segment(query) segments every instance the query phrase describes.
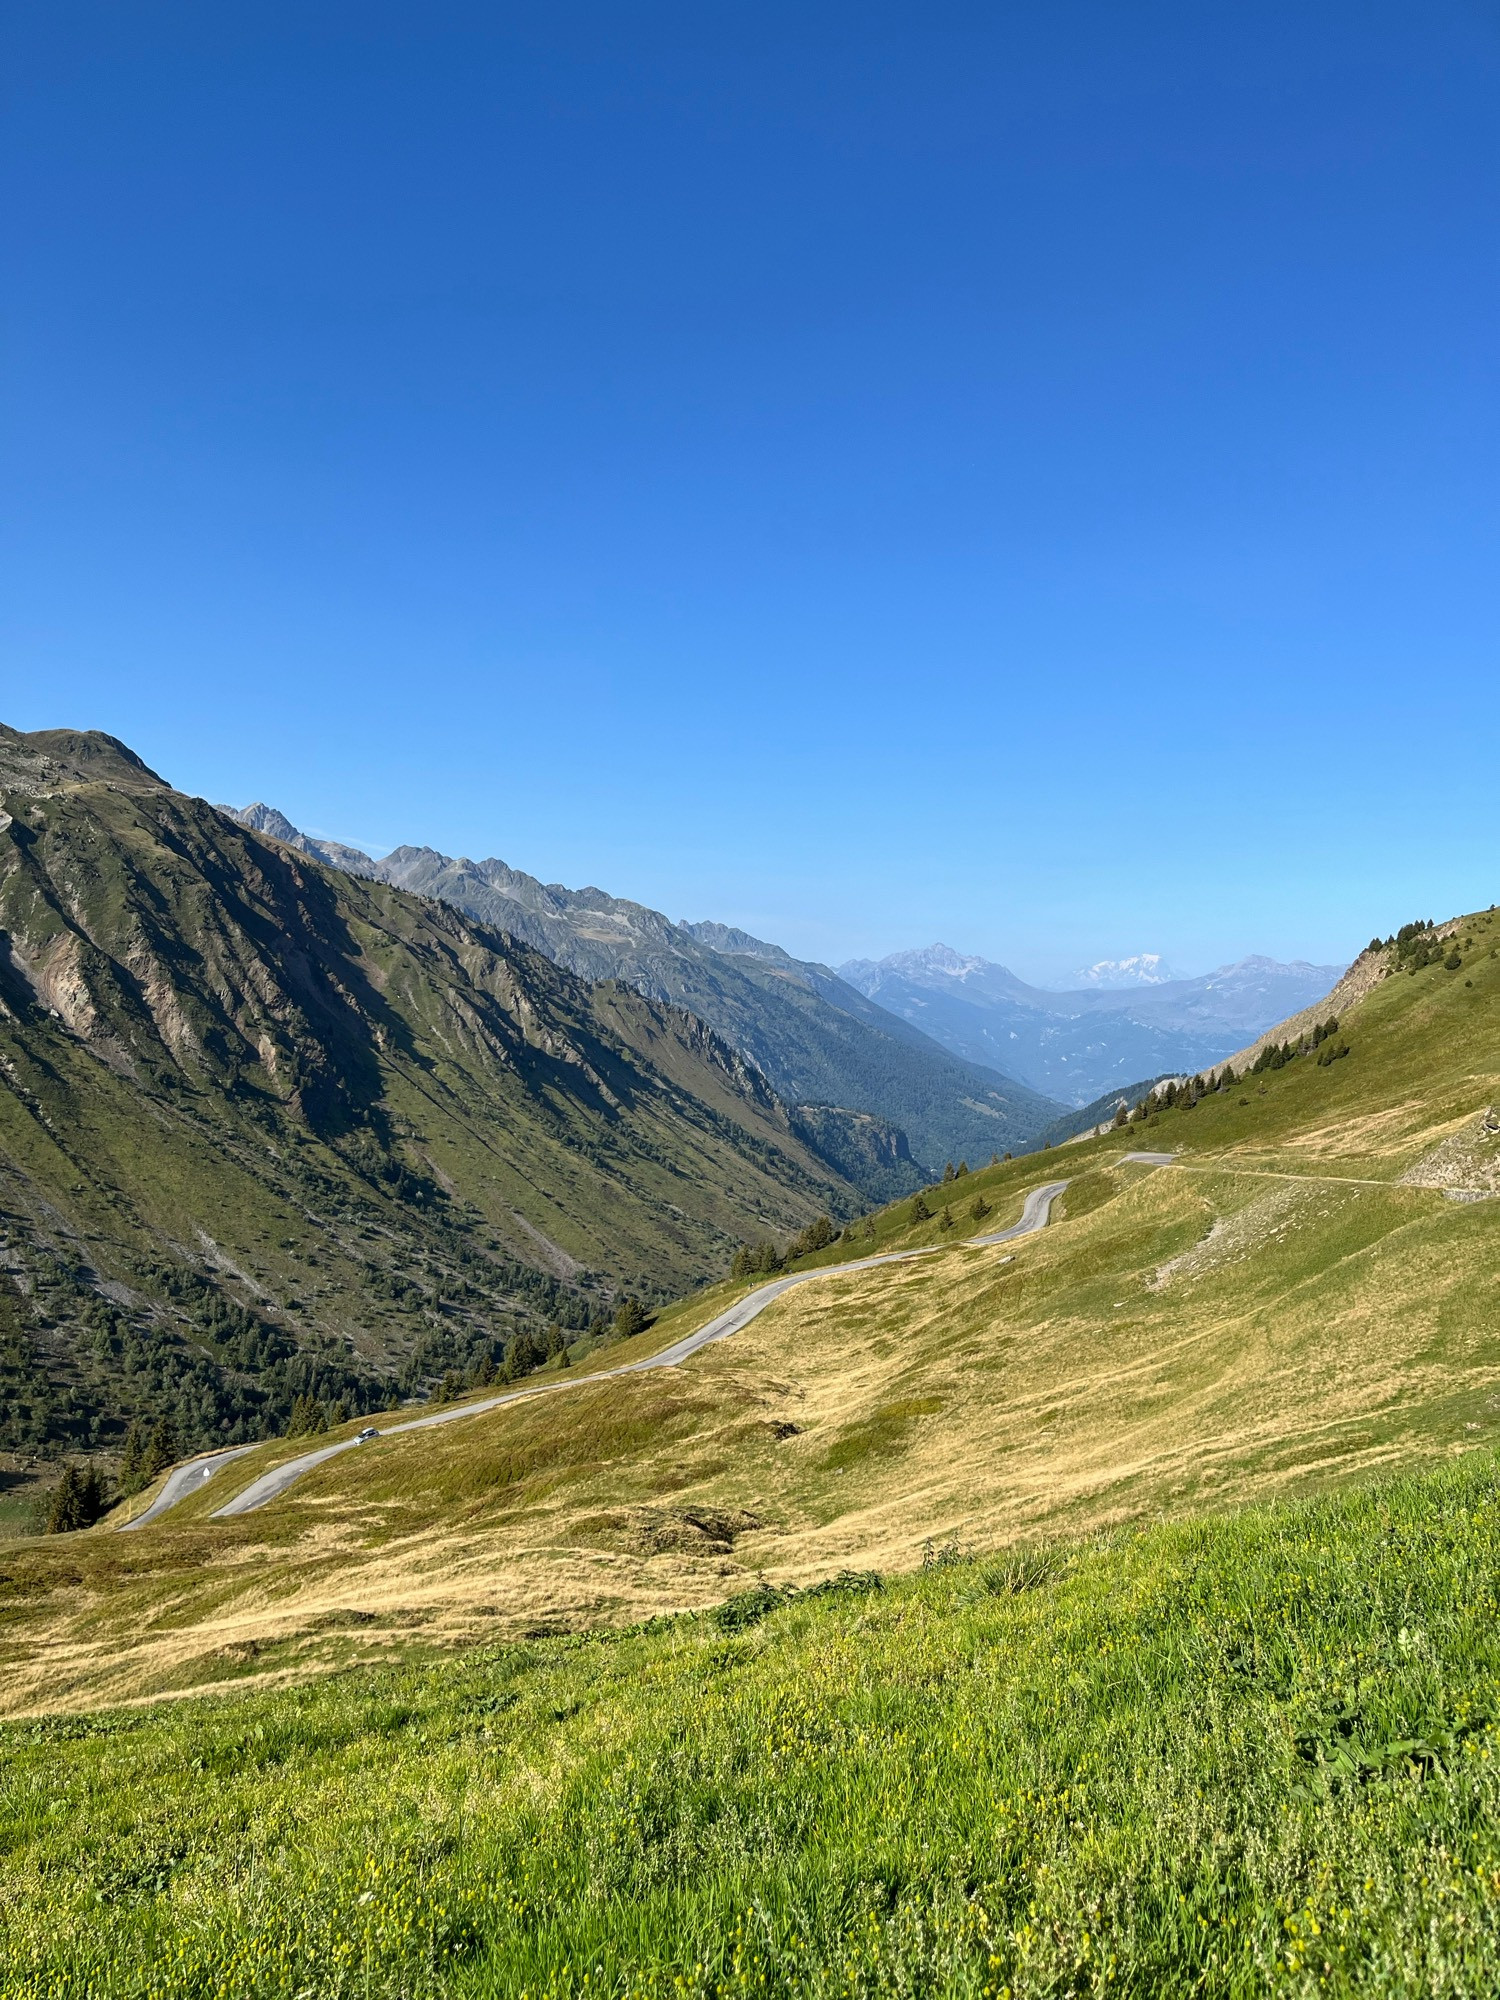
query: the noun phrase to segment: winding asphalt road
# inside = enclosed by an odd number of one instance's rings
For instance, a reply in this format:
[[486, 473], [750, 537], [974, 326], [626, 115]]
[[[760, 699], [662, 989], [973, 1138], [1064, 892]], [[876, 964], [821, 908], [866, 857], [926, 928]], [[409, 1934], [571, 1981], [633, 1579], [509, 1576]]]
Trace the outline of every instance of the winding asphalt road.
[[[558, 1393], [634, 1373], [677, 1366], [697, 1352], [740, 1331], [775, 1299], [794, 1287], [820, 1279], [937, 1254], [943, 1245], [916, 1250], [888, 1253], [785, 1276], [755, 1288], [715, 1318], [651, 1356], [619, 1366], [459, 1405], [384, 1428], [379, 1434], [383, 1438], [426, 1429], [476, 1416], [510, 1403]], [[263, 1474], [213, 1514], [215, 1519], [235, 1517], [255, 1511], [282, 1495], [307, 1472], [346, 1451], [359, 1448], [359, 1439], [347, 1438], [293, 1458]], [[1069, 1183], [1059, 1179], [1028, 1192], [1019, 1221], [1007, 1228], [964, 1240], [971, 1247], [999, 1245], [1044, 1228], [1053, 1202]], [[159, 1515], [231, 1456], [239, 1456], [239, 1450], [177, 1469], [141, 1520], [128, 1524], [134, 1528]]]
[[227, 1449], [195, 1459], [177, 1467], [170, 1473], [161, 1490], [145, 1511], [138, 1517], [122, 1524], [121, 1531], [131, 1531], [146, 1525], [212, 1477], [227, 1463], [255, 1449], [254, 1443]]

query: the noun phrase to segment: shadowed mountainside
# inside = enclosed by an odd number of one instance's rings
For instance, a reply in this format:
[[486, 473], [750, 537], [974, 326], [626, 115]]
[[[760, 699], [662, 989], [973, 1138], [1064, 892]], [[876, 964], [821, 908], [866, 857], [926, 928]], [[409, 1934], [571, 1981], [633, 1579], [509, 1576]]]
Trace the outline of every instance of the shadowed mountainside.
[[[577, 891], [542, 882], [498, 860], [453, 859], [427, 847], [400, 847], [380, 860], [302, 834], [273, 809], [257, 803], [236, 815], [311, 854], [448, 903], [527, 942], [587, 980], [618, 978], [659, 1002], [688, 1008], [755, 1063], [787, 1104], [825, 1107], [846, 1107], [865, 1121], [830, 1154], [876, 1201], [917, 1185], [948, 1158], [987, 1159], [992, 1152], [1024, 1150], [1058, 1116], [1060, 1104], [983, 1062], [970, 1062], [863, 995], [832, 972], [721, 924], [675, 924], [658, 911], [592, 887]], [[868, 1172], [873, 1120], [885, 1127]], [[905, 1135], [915, 1167], [894, 1134]]]
[[722, 1270], [735, 1245], [857, 1207], [853, 1187], [816, 1154], [762, 1075], [698, 1019], [614, 982], [589, 987], [541, 954], [440, 904], [324, 867], [173, 790], [112, 738], [86, 733], [0, 731], [0, 1449], [109, 1445], [130, 1417], [173, 1419], [181, 1446], [261, 1435], [303, 1394], [373, 1408], [477, 1357], [500, 1362], [518, 1333], [588, 1325], [623, 1287], [656, 1298]]

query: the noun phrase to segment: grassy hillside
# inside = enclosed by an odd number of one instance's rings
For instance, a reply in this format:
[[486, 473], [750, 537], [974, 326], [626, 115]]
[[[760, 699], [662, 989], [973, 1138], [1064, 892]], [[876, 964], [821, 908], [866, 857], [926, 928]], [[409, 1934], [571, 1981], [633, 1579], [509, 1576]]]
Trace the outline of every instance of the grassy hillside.
[[[906, 1200], [863, 1220], [805, 1265], [829, 1271], [678, 1371], [590, 1384], [588, 1370], [664, 1346], [744, 1290], [726, 1283], [686, 1298], [628, 1346], [575, 1345], [572, 1389], [431, 1433], [382, 1441], [323, 1466], [265, 1512], [222, 1523], [207, 1518], [228, 1494], [301, 1446], [267, 1443], [157, 1525], [119, 1543], [108, 1533], [13, 1549], [0, 1570], [15, 1603], [3, 1697], [12, 1709], [47, 1699], [77, 1703], [318, 1667], [422, 1632], [441, 1643], [613, 1622], [715, 1601], [757, 1575], [800, 1582], [842, 1566], [910, 1569], [930, 1542], [976, 1548], [1328, 1487], [1444, 1456], [1500, 1435], [1500, 1360], [1491, 1289], [1500, 1253], [1500, 1202], [1449, 1199], [1442, 1180], [1485, 1186], [1500, 1139], [1483, 1128], [1497, 1081], [1492, 1023], [1500, 982], [1484, 916], [1464, 965], [1386, 977], [1343, 1023], [1332, 1064], [1310, 1055], [1151, 1122], [929, 1189], [923, 1223]], [[1071, 1180], [1046, 1233], [995, 1249], [961, 1242], [1016, 1218], [1026, 1188], [1059, 1175]], [[936, 1250], [914, 1263], [840, 1275], [839, 1263], [889, 1248]], [[1173, 1151], [1179, 1163], [1152, 1169], [1123, 1159], [1141, 1143]]]
[[1020, 1558], [940, 1561], [913, 1580], [857, 1578], [785, 1601], [746, 1592], [716, 1614], [583, 1641], [545, 1640], [392, 1664], [242, 1699], [10, 1724], [0, 1731], [0, 1952], [11, 1996], [260, 1996], [1009, 1995], [1479, 1995], [1500, 1983], [1500, 1482], [1487, 1451], [1438, 1474], [1310, 1504], [1046, 1546]]
[[111, 738], [0, 730], [0, 1442], [14, 1471], [46, 1451], [110, 1449], [131, 1418], [174, 1420], [180, 1447], [250, 1438], [279, 1428], [298, 1395], [369, 1410], [479, 1356], [500, 1362], [518, 1333], [584, 1327], [625, 1287], [658, 1298], [724, 1267], [739, 1241], [854, 1206], [853, 1189], [814, 1154], [762, 1078], [698, 1021], [620, 986], [588, 987], [541, 956], [432, 902], [323, 868], [166, 786]]

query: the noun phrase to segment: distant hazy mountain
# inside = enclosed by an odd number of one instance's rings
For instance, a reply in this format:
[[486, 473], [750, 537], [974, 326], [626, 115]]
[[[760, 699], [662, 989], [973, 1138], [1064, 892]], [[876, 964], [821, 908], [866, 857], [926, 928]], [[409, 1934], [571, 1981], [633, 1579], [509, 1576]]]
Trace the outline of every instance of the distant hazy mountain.
[[1158, 985], [1177, 980], [1179, 976], [1158, 953], [1142, 953], [1119, 960], [1102, 960], [1074, 975], [1081, 988], [1119, 989], [1145, 985]]
[[747, 933], [714, 923], [677, 924], [658, 911], [592, 887], [576, 890], [545, 883], [502, 862], [448, 857], [431, 848], [404, 846], [379, 860], [271, 826], [269, 808], [258, 806], [232, 815], [332, 864], [440, 900], [513, 935], [589, 981], [618, 979], [651, 998], [689, 1009], [756, 1064], [785, 1103], [821, 1113], [804, 1124], [804, 1139], [873, 1199], [887, 1199], [922, 1184], [947, 1158], [987, 1159], [993, 1151], [1021, 1151], [1058, 1116], [1059, 1104], [984, 1062], [964, 1058], [820, 966], [802, 961]]
[[853, 960], [838, 969], [841, 979], [969, 1061], [989, 1064], [1077, 1106], [1143, 1077], [1192, 1072], [1229, 1055], [1267, 1027], [1321, 998], [1336, 982], [1344, 968], [1252, 957], [1194, 979], [1148, 977], [1126, 990], [1098, 984], [1056, 992], [1030, 986], [1006, 968], [941, 945], [893, 954], [879, 962]]

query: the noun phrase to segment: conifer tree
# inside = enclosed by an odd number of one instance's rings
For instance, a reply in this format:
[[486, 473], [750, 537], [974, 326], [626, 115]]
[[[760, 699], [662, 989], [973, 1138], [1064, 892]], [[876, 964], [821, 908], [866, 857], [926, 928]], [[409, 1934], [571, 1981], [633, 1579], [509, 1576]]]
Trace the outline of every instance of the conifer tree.
[[97, 1468], [91, 1465], [81, 1472], [74, 1465], [68, 1465], [48, 1502], [42, 1532], [50, 1534], [75, 1532], [91, 1526], [101, 1518], [106, 1508], [107, 1498], [103, 1482]]
[[144, 1483], [148, 1483], [174, 1462], [179, 1453], [175, 1426], [169, 1417], [163, 1417], [154, 1427], [142, 1458], [140, 1467]]
[[147, 1437], [138, 1421], [132, 1420], [128, 1428], [122, 1451], [119, 1484], [122, 1495], [129, 1496], [140, 1490], [147, 1481], [142, 1469], [147, 1449]]
[[911, 1211], [911, 1220], [914, 1224], [927, 1221], [931, 1218], [931, 1211], [926, 1202], [922, 1192], [918, 1192], [913, 1200]]
[[633, 1297], [626, 1296], [619, 1304], [614, 1319], [614, 1332], [617, 1338], [630, 1338], [645, 1330], [649, 1323], [647, 1314], [639, 1301]]
[[49, 1534], [74, 1532], [85, 1525], [83, 1518], [83, 1482], [76, 1468], [69, 1464], [65, 1469], [51, 1496], [44, 1521], [43, 1532]]

